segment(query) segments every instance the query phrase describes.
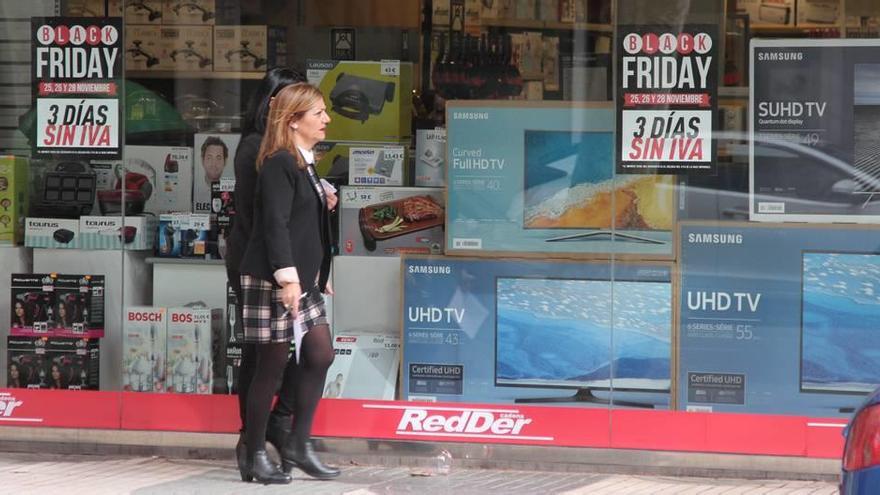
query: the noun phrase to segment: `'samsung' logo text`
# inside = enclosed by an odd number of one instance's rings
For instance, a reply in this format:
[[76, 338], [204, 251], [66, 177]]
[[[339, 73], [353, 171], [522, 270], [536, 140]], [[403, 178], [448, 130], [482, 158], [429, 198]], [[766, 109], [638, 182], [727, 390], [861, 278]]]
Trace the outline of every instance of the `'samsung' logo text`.
[[687, 238], [689, 243], [694, 244], [742, 244], [743, 240], [742, 234], [703, 233], [689, 233]]
[[413, 274], [444, 274], [448, 275], [451, 274], [451, 267], [442, 265], [410, 265], [408, 268], [408, 273]]

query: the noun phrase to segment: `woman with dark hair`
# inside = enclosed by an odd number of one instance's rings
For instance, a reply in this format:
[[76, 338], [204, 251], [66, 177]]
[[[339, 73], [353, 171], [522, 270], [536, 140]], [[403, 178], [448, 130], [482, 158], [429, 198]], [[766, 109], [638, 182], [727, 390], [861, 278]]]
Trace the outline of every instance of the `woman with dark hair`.
[[24, 384], [21, 376], [21, 372], [18, 364], [13, 362], [9, 364], [9, 368], [7, 380], [7, 387], [12, 388], [25, 388], [25, 384]]
[[[239, 302], [236, 310], [235, 321], [242, 322], [241, 304], [242, 298], [239, 268], [252, 231], [254, 200], [257, 178], [256, 160], [265, 129], [270, 102], [281, 89], [293, 84], [306, 82], [306, 78], [299, 72], [289, 68], [278, 67], [268, 71], [250, 100], [243, 125], [242, 138], [234, 156], [235, 186], [234, 197], [236, 213], [232, 228], [226, 243], [226, 254], [225, 258], [228, 280]], [[291, 390], [281, 394], [270, 417], [266, 435], [267, 439], [279, 452], [291, 427], [294, 395], [292, 391], [296, 366], [293, 362], [285, 371], [282, 388]], [[236, 450], [239, 468], [244, 466], [246, 450], [245, 444], [246, 406], [256, 361], [254, 344], [244, 343], [242, 347], [238, 394], [241, 423], [240, 435]]]
[[[280, 451], [284, 472], [295, 466], [317, 479], [328, 479], [338, 476], [340, 470], [323, 465], [315, 453], [310, 438], [313, 419], [322, 393], [327, 370], [334, 359], [334, 354], [323, 294], [332, 294], [328, 279], [332, 260], [329, 210], [335, 207], [336, 199], [320, 182], [315, 171], [314, 145], [326, 138], [326, 126], [330, 121], [321, 92], [310, 84], [295, 84], [282, 89], [271, 103], [266, 130], [256, 162], [258, 172], [253, 231], [240, 267], [241, 277], [244, 341], [255, 344], [257, 358], [248, 398], [246, 417], [247, 468], [242, 478], [252, 477], [263, 483], [289, 483], [291, 478], [268, 460], [264, 439], [274, 390], [291, 361], [297, 366], [294, 383], [295, 409], [293, 428]], [[287, 359], [292, 339], [296, 344], [296, 356]], [[291, 392], [282, 387], [281, 398]]]

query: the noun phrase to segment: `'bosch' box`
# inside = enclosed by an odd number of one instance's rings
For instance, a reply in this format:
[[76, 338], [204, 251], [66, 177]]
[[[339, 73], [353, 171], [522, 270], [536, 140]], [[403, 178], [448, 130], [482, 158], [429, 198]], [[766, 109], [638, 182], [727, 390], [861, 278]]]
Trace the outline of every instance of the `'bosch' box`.
[[101, 275], [76, 275], [58, 274], [54, 281], [54, 306], [52, 327], [55, 336], [68, 337], [82, 337], [99, 338], [104, 336], [105, 298], [105, 277]]
[[440, 188], [382, 187], [365, 187], [343, 186], [340, 195], [340, 255], [364, 255], [395, 256], [406, 253], [415, 254], [442, 254], [444, 235], [443, 229], [445, 214], [444, 190]]
[[99, 373], [99, 359], [100, 345], [98, 340], [86, 338], [73, 338], [53, 337], [48, 339], [46, 347], [45, 359], [47, 388], [52, 389], [75, 390], [98, 390], [100, 382]]
[[55, 278], [48, 274], [12, 274], [10, 286], [11, 290], [11, 317], [10, 334], [16, 336], [47, 336], [51, 335], [54, 318], [55, 294], [54, 295]]
[[213, 378], [212, 341], [214, 334], [222, 330], [214, 330], [222, 324], [222, 308], [217, 310], [182, 308], [169, 308], [168, 313], [166, 348], [167, 357], [166, 372], [166, 390], [170, 392], [202, 394], [211, 394]]
[[139, 392], [165, 392], [166, 354], [166, 308], [140, 307], [126, 307], [124, 314], [122, 345], [123, 349], [122, 370], [123, 390]]
[[20, 244], [24, 241], [24, 218], [27, 211], [29, 194], [28, 193], [28, 159], [10, 155], [0, 156], [0, 246]]
[[211, 202], [212, 184], [224, 178], [235, 180], [234, 167], [232, 163], [241, 137], [240, 134], [206, 133], [197, 133], [194, 137], [194, 166], [192, 212], [197, 213], [213, 213]]
[[308, 60], [307, 65], [307, 77], [309, 82], [319, 87], [323, 94], [328, 111], [332, 119], [327, 128], [326, 139], [332, 141], [399, 142], [411, 138], [412, 103], [411, 99], [413, 70], [411, 63], [396, 61], [354, 61]]
[[202, 25], [211, 25], [215, 24], [216, 12], [214, 0], [165, 0], [163, 6], [163, 24]]
[[8, 336], [7, 341], [7, 380], [6, 387], [11, 388], [48, 388], [48, 380], [46, 374], [46, 349], [48, 338], [44, 337], [24, 336]]
[[25, 222], [25, 246], [29, 247], [44, 248], [67, 249], [75, 249], [79, 248], [79, 219], [45, 218], [32, 218], [28, 217]]

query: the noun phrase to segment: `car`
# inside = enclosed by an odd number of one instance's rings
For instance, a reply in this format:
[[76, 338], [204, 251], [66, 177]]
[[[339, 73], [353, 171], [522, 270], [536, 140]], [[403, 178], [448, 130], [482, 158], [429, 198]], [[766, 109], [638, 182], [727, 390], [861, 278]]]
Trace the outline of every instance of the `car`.
[[842, 460], [842, 468], [839, 488], [841, 495], [872, 495], [880, 493], [880, 387], [874, 390], [854, 413], [849, 423], [844, 430], [845, 444]]

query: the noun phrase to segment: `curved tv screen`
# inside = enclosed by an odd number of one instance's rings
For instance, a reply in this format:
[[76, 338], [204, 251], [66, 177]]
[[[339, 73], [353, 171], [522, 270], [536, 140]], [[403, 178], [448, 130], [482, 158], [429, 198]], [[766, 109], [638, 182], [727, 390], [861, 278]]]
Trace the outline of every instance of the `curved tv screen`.
[[803, 252], [801, 367], [801, 390], [809, 392], [836, 392], [861, 394], [871, 392], [880, 384], [880, 339], [878, 335], [880, 324], [880, 253], [867, 253]]
[[497, 277], [496, 282], [496, 385], [628, 390], [637, 391], [668, 391], [670, 386], [671, 332], [672, 323], [671, 282], [519, 278]]

